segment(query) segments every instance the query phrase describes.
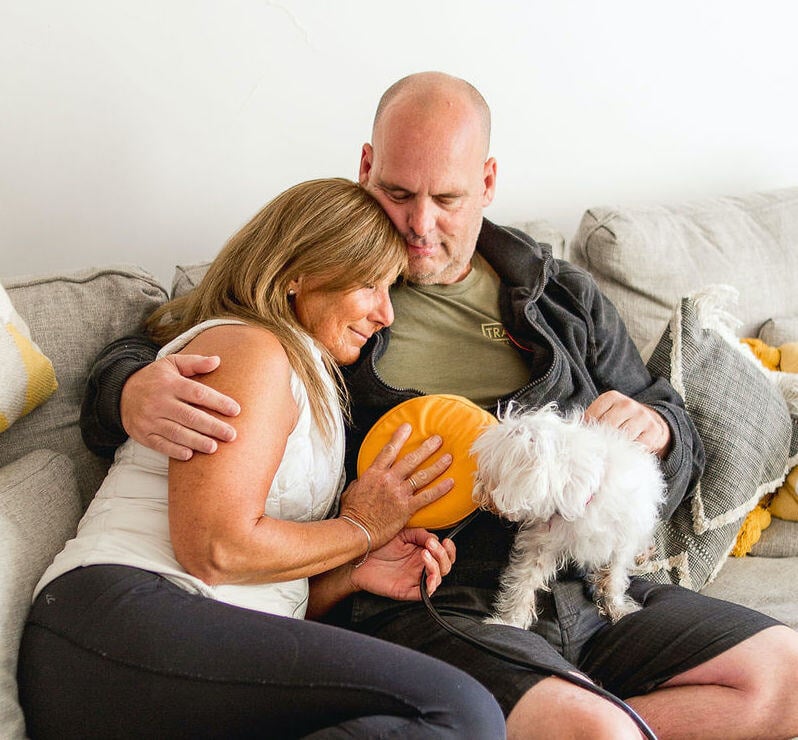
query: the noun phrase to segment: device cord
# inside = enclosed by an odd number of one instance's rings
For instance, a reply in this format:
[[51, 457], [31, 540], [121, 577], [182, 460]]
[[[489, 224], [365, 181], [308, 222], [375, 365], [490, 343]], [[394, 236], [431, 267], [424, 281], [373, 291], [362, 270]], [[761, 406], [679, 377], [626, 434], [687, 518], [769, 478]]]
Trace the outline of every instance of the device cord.
[[[657, 740], [656, 736], [639, 714], [628, 704], [610, 692], [582, 677], [564, 670], [538, 663], [530, 659], [523, 659], [502, 652], [461, 630], [446, 620], [442, 614], [458, 615], [451, 610], [438, 610], [432, 603], [426, 587], [426, 569], [423, 570], [419, 584], [422, 600], [428, 612], [438, 625], [453, 635], [492, 655], [515, 665], [558, 677], [596, 694], [618, 706], [635, 722], [642, 733], [649, 740]], [[480, 513], [479, 509], [447, 533], [446, 538], [452, 539]]]

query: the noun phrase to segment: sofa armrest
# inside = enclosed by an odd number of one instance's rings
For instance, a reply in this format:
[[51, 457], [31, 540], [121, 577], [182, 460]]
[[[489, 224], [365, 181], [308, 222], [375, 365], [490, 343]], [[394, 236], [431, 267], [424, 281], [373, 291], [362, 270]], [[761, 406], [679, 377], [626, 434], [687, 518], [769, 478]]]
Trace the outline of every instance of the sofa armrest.
[[81, 501], [72, 462], [65, 455], [49, 450], [38, 450], [0, 469], [0, 602], [3, 606], [0, 616], [0, 736], [8, 740], [25, 737], [24, 719], [18, 701], [16, 674], [18, 650], [34, 587], [44, 571], [69, 538], [73, 536], [81, 513]]

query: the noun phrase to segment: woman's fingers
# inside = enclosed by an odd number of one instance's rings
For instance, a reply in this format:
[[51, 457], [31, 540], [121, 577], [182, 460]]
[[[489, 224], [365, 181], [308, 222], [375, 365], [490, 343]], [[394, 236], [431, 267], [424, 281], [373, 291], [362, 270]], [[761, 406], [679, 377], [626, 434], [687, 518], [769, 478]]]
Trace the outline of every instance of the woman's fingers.
[[[412, 475], [417, 482], [418, 480], [416, 470], [430, 458], [440, 447], [443, 441], [439, 435], [433, 435], [426, 439], [415, 449], [409, 452], [393, 464], [393, 469], [397, 474], [403, 478], [408, 478]], [[427, 482], [433, 479], [427, 477]]]
[[400, 424], [392, 435], [389, 442], [381, 449], [369, 467], [380, 469], [393, 468], [396, 473], [404, 478], [408, 476], [438, 450], [442, 443], [440, 435], [433, 435], [424, 440], [418, 447], [397, 460], [402, 449], [412, 433], [412, 427], [407, 423]]
[[455, 484], [452, 478], [440, 478], [452, 463], [452, 454], [444, 453], [430, 463], [429, 459], [441, 448], [442, 440], [439, 435], [433, 435], [425, 440], [417, 447], [402, 455], [403, 448], [413, 431], [409, 424], [401, 424], [375, 459], [356, 481], [352, 482], [343, 495], [341, 511], [355, 518], [366, 526], [372, 537], [376, 548], [396, 534], [418, 510], [449, 492]]
[[446, 471], [452, 463], [452, 457], [450, 453], [445, 453], [431, 465], [425, 468], [415, 470], [406, 479], [414, 492], [422, 489], [429, 483], [433, 481]]
[[409, 511], [413, 514], [425, 506], [437, 500], [446, 494], [453, 488], [455, 483], [454, 479], [449, 477], [435, 482], [435, 484], [417, 492], [413, 495], [408, 505]]
[[396, 458], [412, 432], [412, 427], [406, 423], [402, 423], [393, 433], [390, 440], [377, 455], [369, 467], [380, 468], [390, 468], [396, 460]]

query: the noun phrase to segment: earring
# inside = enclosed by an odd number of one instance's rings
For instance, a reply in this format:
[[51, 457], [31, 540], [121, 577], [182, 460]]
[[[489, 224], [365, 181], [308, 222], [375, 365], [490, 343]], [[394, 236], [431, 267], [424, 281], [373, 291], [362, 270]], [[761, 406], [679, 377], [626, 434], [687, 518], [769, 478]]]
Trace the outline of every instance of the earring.
[[293, 289], [289, 289], [288, 292], [288, 296], [289, 298], [293, 298], [296, 294], [296, 291]]

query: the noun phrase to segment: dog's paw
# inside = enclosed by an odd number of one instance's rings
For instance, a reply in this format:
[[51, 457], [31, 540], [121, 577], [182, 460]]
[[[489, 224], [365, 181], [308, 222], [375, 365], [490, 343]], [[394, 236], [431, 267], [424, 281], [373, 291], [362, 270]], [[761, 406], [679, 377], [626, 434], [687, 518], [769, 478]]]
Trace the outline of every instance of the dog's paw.
[[483, 624], [501, 625], [515, 627], [521, 629], [527, 629], [537, 621], [535, 618], [530, 618], [524, 621], [516, 621], [512, 619], [499, 617], [494, 615], [495, 616], [488, 617], [483, 620]]
[[494, 625], [515, 626], [509, 622], [497, 616], [491, 616], [483, 619], [483, 624]]
[[655, 559], [656, 555], [656, 545], [650, 545], [646, 550], [636, 555], [634, 560], [636, 566], [640, 567], [651, 561]]
[[484, 619], [483, 624], [501, 625], [515, 627], [521, 629], [528, 629], [537, 622], [537, 618], [534, 616], [529, 616], [524, 619], [520, 619], [516, 620], [511, 618], [505, 618], [494, 615]]
[[621, 618], [640, 610], [642, 606], [630, 598], [627, 598], [622, 601], [606, 604], [600, 611], [604, 614], [614, 623], [618, 622]]

